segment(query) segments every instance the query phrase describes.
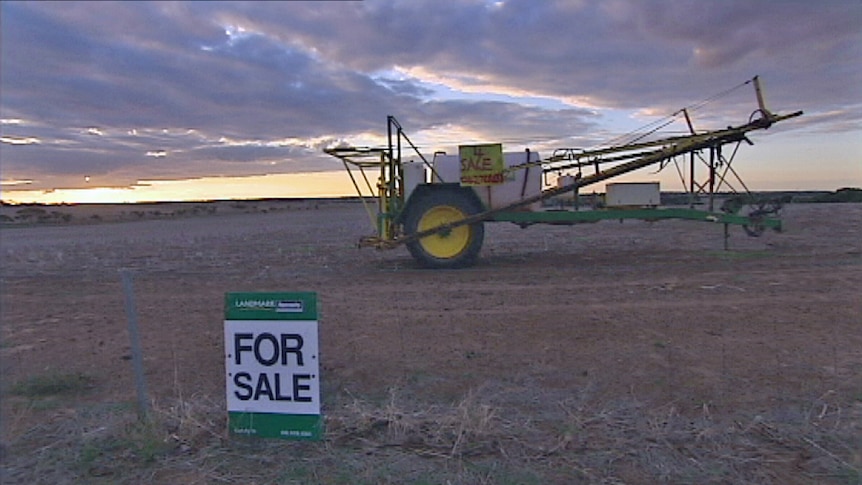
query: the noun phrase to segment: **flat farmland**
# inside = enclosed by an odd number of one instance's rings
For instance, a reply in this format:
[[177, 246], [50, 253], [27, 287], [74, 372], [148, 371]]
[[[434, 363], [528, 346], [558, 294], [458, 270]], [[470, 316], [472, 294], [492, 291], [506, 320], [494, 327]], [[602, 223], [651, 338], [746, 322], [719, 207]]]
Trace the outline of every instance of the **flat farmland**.
[[[268, 201], [233, 204], [231, 211], [203, 203], [193, 211], [161, 204], [157, 215], [122, 207], [63, 207], [72, 223], [8, 225], [0, 229], [2, 410], [1, 483], [432, 483], [862, 483], [862, 204], [791, 204], [782, 209], [785, 231], [751, 238], [732, 226], [728, 252], [723, 249], [723, 226], [683, 221], [634, 221], [522, 228], [506, 223], [486, 224], [485, 244], [476, 267], [449, 271], [420, 270], [405, 250], [356, 249], [356, 241], [373, 230], [360, 203]], [[322, 397], [327, 431], [322, 442], [249, 441], [226, 434], [223, 300], [226, 291], [315, 291], [319, 300]], [[132, 272], [150, 407], [149, 420], [138, 419], [120, 270]]]

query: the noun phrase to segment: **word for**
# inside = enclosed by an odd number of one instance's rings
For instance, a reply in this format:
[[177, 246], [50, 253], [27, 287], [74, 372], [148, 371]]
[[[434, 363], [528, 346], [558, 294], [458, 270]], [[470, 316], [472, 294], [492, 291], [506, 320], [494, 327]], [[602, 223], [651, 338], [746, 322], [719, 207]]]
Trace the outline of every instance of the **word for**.
[[234, 360], [236, 365], [242, 365], [243, 353], [252, 353], [255, 360], [263, 366], [272, 366], [278, 364], [282, 366], [287, 366], [291, 354], [295, 356], [296, 365], [303, 366], [303, 355], [301, 350], [303, 345], [303, 337], [298, 334], [281, 334], [277, 337], [271, 333], [263, 332], [255, 336], [251, 333], [234, 333]]

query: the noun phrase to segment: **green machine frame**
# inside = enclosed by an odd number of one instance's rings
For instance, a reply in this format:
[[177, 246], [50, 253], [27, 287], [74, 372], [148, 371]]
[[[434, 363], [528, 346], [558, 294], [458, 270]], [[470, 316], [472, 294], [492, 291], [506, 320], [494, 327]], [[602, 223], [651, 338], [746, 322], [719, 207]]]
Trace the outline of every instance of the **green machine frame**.
[[[375, 195], [375, 202], [362, 199], [377, 234], [360, 239], [360, 246], [391, 248], [404, 244], [410, 245], [428, 236], [446, 234], [461, 226], [495, 221], [515, 223], [524, 227], [535, 224], [574, 224], [609, 220], [636, 219], [647, 220], [680, 219], [725, 224], [725, 248], [727, 248], [727, 225], [742, 225], [749, 235], [757, 236], [765, 229], [781, 230], [781, 220], [776, 216], [781, 204], [755, 199], [732, 165], [741, 143], [753, 144], [747, 137], [748, 132], [767, 129], [778, 122], [802, 115], [802, 111], [781, 115], [771, 113], [765, 106], [758, 76], [740, 85], [754, 84], [758, 106], [747, 123], [718, 130], [696, 132], [686, 108], [677, 112], [684, 115], [690, 134], [630, 143], [591, 150], [564, 148], [556, 150], [550, 158], [506, 168], [508, 172], [540, 166], [544, 174], [577, 171], [571, 183], [549, 189], [501, 207], [487, 208], [431, 228], [408, 233], [404, 229], [403, 222], [414, 204], [405, 199], [404, 163], [409, 158], [411, 162], [421, 161], [434, 175], [432, 183], [421, 183], [410, 199], [416, 198], [416, 194], [459, 187], [458, 181], [441, 181], [433, 166], [410, 139], [394, 116], [387, 117], [387, 148], [340, 147], [324, 149], [325, 153], [341, 159], [359, 195], [365, 190]], [[574, 194], [576, 201], [579, 189], [655, 164], [662, 170], [671, 163], [676, 166], [689, 197], [688, 208], [613, 208], [594, 210], [557, 210], [523, 211], [526, 206], [568, 193]], [[715, 196], [723, 185], [739, 195], [716, 211]], [[695, 175], [698, 159], [707, 169], [706, 179], [698, 181]], [[707, 210], [694, 209], [695, 202], [701, 196], [707, 197]], [[687, 181], [679, 165], [679, 158], [688, 163], [689, 177]], [[731, 183], [732, 176], [743, 190], [739, 191]], [[377, 171], [373, 185], [368, 173]], [[725, 156], [727, 146], [732, 146], [729, 157]]]

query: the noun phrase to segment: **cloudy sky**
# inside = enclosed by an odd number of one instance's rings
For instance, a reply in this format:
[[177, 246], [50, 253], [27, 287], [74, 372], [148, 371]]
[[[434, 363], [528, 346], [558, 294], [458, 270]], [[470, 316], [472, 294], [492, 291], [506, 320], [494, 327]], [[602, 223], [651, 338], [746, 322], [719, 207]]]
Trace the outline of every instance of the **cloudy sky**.
[[[237, 181], [231, 177], [333, 171], [342, 166], [320, 150], [338, 143], [381, 145], [387, 115], [392, 113], [429, 154], [438, 149], [453, 152], [459, 143], [502, 142], [512, 151], [529, 147], [547, 156], [556, 147], [592, 147], [760, 75], [772, 112], [806, 111], [804, 116], [751, 135], [757, 146], [745, 150], [739, 166], [758, 189], [830, 189], [862, 185], [862, 2], [858, 0], [791, 1], [711, 0], [496, 1], [440, 0], [368, 1], [360, 2], [0, 2], [0, 113], [2, 134], [0, 171], [3, 200], [22, 199], [24, 194], [113, 186], [130, 192], [167, 181], [195, 179], [221, 199], [217, 181]], [[746, 122], [757, 104], [749, 84], [694, 112], [695, 128], [708, 129]]]

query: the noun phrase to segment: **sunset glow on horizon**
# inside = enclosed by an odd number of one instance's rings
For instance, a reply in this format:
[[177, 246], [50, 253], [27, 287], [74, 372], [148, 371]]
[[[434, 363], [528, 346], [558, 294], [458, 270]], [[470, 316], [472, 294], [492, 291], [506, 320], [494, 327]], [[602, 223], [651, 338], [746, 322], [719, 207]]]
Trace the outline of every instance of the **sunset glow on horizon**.
[[[319, 198], [357, 196], [357, 192], [345, 172], [310, 172], [294, 174], [278, 174], [238, 177], [207, 177], [194, 179], [176, 180], [142, 181], [132, 187], [102, 187], [59, 189], [51, 191], [29, 190], [2, 190], [3, 203], [16, 204], [134, 203], [157, 202], [178, 202], [241, 199], [286, 198]], [[361, 195], [368, 195], [367, 190]]]

